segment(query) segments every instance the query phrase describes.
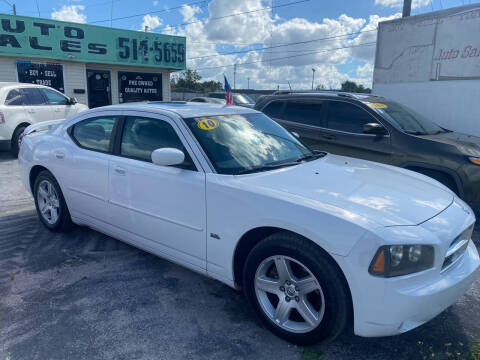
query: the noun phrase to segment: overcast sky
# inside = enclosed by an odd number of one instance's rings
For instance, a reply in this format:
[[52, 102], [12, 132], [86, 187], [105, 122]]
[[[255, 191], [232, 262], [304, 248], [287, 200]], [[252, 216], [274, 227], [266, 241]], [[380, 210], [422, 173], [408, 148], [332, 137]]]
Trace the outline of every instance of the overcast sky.
[[[312, 68], [316, 69], [315, 86], [322, 85], [328, 88], [338, 88], [341, 82], [350, 79], [371, 87], [377, 25], [380, 21], [400, 16], [403, 0], [179, 0], [113, 0], [113, 27], [142, 31], [146, 25], [153, 32], [183, 35], [187, 36], [187, 67], [198, 70], [203, 78], [223, 81], [224, 72], [233, 84], [233, 64], [237, 63], [237, 88], [246, 88], [250, 77], [250, 88], [288, 88], [288, 80], [294, 89], [311, 88]], [[70, 21], [110, 26], [110, 14], [112, 10], [112, 0], [15, 0], [18, 15], [35, 16]], [[413, 0], [412, 15], [468, 4], [470, 0]], [[5, 2], [1, 2], [0, 12], [11, 13], [11, 9]], [[125, 19], [115, 19], [138, 14], [143, 14]], [[217, 54], [241, 52], [222, 56]]]

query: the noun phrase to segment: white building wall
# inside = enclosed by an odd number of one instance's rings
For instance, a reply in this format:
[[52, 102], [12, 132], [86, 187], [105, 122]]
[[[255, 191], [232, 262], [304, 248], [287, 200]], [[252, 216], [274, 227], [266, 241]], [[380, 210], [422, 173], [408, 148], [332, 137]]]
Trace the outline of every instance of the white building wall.
[[[0, 82], [13, 82], [18, 81], [17, 75], [16, 60], [29, 60], [33, 62], [51, 62], [58, 63], [63, 65], [63, 69], [65, 93], [67, 96], [74, 97], [82, 104], [88, 104], [88, 94], [86, 74], [87, 69], [100, 70], [106, 70], [110, 71], [111, 81], [111, 88], [112, 104], [119, 104], [118, 81], [118, 71], [151, 73], [162, 74], [162, 81], [163, 101], [171, 101], [170, 76], [171, 70], [146, 67], [122, 66], [74, 62], [60, 61], [43, 59], [12, 57], [4, 57], [0, 56]], [[85, 89], [85, 94], [75, 94], [73, 89]]]
[[457, 80], [455, 81], [444, 81], [417, 83], [377, 84], [374, 87], [373, 92], [402, 103], [413, 109], [427, 118], [448, 129], [454, 130], [462, 133], [480, 136], [480, 80], [469, 80], [461, 81]]
[[373, 93], [402, 103], [442, 126], [460, 132], [480, 136], [480, 36], [480, 4], [473, 4], [456, 8], [383, 22], [379, 26], [373, 81]]

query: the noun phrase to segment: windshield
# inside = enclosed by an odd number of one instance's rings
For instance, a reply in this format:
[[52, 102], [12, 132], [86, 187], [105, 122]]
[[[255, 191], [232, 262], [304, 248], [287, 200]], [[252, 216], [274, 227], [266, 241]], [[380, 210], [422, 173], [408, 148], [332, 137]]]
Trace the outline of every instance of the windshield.
[[247, 95], [243, 94], [233, 94], [233, 98], [235, 103], [242, 104], [252, 104], [256, 103]]
[[249, 114], [237, 114], [190, 118], [184, 120], [206, 153], [215, 169], [219, 174], [237, 174], [269, 170], [275, 167], [290, 166], [292, 162], [302, 160], [306, 157], [315, 154], [301, 143], [285, 129], [266, 116], [260, 113], [251, 113]]
[[413, 110], [408, 108], [405, 106], [392, 101], [383, 101], [380, 103], [373, 103], [369, 102], [365, 103], [372, 108], [378, 113], [405, 132], [410, 134], [419, 135], [429, 135], [441, 133], [447, 131], [431, 121], [427, 119]]

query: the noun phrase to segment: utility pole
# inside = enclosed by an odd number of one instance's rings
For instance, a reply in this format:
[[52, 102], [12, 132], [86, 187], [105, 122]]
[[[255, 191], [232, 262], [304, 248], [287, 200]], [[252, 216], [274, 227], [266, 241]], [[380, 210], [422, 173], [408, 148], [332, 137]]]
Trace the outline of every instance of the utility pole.
[[312, 90], [314, 90], [314, 75], [316, 70], [313, 68], [312, 69]]
[[13, 4], [12, 3], [13, 15], [16, 15], [16, 6], [17, 5]]
[[247, 88], [248, 89], [250, 89], [249, 84], [250, 79], [248, 76], [247, 81], [247, 85], [248, 83]]
[[406, 17], [410, 16], [411, 12], [411, 4], [412, 0], [404, 0], [403, 7], [402, 17]]
[[148, 32], [149, 26], [147, 25], [145, 25], [144, 31], [147, 32]]
[[112, 27], [112, 23], [113, 11], [113, 6], [114, 0], [112, 0], [111, 3], [110, 19], [110, 27]]
[[236, 77], [237, 67], [237, 63], [235, 63], [234, 66], [234, 84], [233, 88], [235, 91], [236, 87]]

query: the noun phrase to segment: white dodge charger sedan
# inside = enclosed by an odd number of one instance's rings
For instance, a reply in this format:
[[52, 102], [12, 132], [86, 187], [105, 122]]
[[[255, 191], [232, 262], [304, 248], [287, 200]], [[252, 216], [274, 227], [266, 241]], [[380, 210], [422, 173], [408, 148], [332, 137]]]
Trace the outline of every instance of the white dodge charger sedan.
[[61, 122], [55, 121], [33, 125], [25, 130], [19, 157], [22, 180], [33, 195], [40, 220], [52, 231], [66, 231], [73, 223], [87, 226], [242, 290], [258, 315], [271, 331], [292, 342], [306, 344], [338, 335], [353, 320], [355, 334], [363, 336], [379, 336], [399, 334], [423, 324], [454, 303], [472, 284], [480, 264], [478, 252], [471, 239], [475, 218], [470, 208], [452, 192], [435, 180], [400, 168], [312, 151], [270, 118], [252, 109], [209, 104], [151, 102], [111, 106], [87, 111]]

